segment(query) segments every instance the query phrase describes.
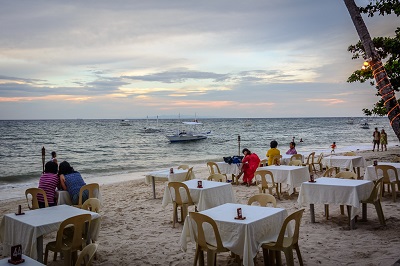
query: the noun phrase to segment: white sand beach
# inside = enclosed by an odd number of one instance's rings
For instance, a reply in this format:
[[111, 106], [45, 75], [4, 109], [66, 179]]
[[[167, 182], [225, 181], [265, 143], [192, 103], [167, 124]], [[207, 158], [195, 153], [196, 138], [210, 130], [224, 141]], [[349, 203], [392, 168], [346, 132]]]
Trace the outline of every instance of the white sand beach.
[[[101, 185], [102, 208], [100, 213], [102, 217], [100, 234], [97, 242], [99, 246], [97, 258], [93, 265], [192, 265], [195, 251], [195, 243], [189, 243], [187, 252], [181, 251], [179, 244], [182, 228], [182, 224], [178, 224], [176, 228], [172, 228], [172, 204], [162, 209], [161, 204], [165, 183], [156, 182], [157, 199], [153, 199], [151, 185], [145, 185], [142, 173], [137, 180]], [[304, 206], [305, 210], [301, 223], [299, 244], [305, 265], [393, 265], [400, 257], [400, 198], [394, 204], [390, 195], [386, 192], [382, 205], [387, 225], [381, 227], [373, 205], [368, 204], [368, 222], [357, 222], [355, 230], [349, 230], [346, 216], [340, 214], [339, 206], [331, 205], [329, 221], [324, 218], [324, 205], [315, 204], [316, 218], [316, 223], [310, 223], [310, 212], [308, 206]], [[356, 152], [365, 158], [370, 166], [373, 160], [384, 161], [391, 161], [395, 155], [400, 154], [400, 148], [391, 147], [388, 152], [374, 152], [370, 151]], [[246, 204], [249, 197], [258, 193], [257, 187], [235, 186], [233, 188], [238, 203]], [[20, 203], [27, 210], [26, 199], [1, 200], [0, 212], [1, 218], [4, 214], [14, 212]], [[286, 193], [281, 200], [277, 200], [278, 207], [286, 208], [289, 214], [301, 208], [297, 205], [297, 195], [293, 195], [289, 198]], [[217, 256], [218, 265], [236, 265], [228, 253], [222, 253]], [[196, 178], [208, 178], [208, 171], [205, 164], [194, 166]], [[257, 265], [264, 265], [261, 249], [257, 256]], [[56, 235], [52, 234], [45, 237], [44, 243], [54, 239]], [[64, 265], [59, 260], [48, 265]], [[294, 255], [296, 262], [298, 257]]]

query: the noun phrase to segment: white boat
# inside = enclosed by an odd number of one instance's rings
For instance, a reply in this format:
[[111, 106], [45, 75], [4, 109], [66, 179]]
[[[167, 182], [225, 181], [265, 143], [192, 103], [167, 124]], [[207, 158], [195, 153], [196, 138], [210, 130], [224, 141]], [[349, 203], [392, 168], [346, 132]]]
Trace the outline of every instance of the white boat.
[[346, 122], [346, 124], [353, 125], [354, 123], [354, 119], [353, 118], [349, 118]]
[[180, 142], [193, 141], [198, 140], [207, 139], [208, 135], [211, 134], [211, 131], [205, 132], [199, 132], [196, 127], [200, 125], [202, 125], [202, 123], [194, 121], [195, 122], [182, 122], [185, 126], [189, 128], [189, 130], [185, 129], [180, 129], [174, 134], [170, 134], [166, 135], [170, 142]]
[[157, 123], [156, 127], [149, 127], [148, 116], [147, 119], [147, 124], [145, 128], [144, 126], [143, 132], [146, 133], [155, 133], [163, 131], [161, 130], [163, 129], [159, 128], [158, 123], [158, 115], [157, 117]]
[[367, 119], [363, 119], [361, 124], [361, 128], [365, 129], [369, 129], [370, 127]]

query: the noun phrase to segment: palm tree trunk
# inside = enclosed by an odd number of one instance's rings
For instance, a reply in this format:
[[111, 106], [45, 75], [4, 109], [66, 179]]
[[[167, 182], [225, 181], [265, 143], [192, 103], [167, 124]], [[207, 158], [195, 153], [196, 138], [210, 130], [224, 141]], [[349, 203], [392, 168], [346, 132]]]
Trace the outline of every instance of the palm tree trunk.
[[378, 91], [384, 101], [384, 103], [392, 128], [399, 140], [400, 140], [400, 108], [396, 98], [395, 93], [379, 56], [376, 51], [373, 43], [367, 28], [363, 20], [359, 10], [354, 1], [355, 0], [343, 0], [348, 10], [364, 48], [366, 54], [369, 58], [369, 62], [372, 69], [373, 73], [377, 86]]

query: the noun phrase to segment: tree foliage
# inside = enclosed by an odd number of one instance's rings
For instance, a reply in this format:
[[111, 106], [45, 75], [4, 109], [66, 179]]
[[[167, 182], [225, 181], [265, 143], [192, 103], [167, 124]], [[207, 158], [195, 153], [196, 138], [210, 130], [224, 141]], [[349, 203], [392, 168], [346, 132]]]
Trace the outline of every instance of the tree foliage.
[[[400, 28], [396, 29], [394, 37], [377, 37], [373, 38], [373, 42], [376, 49], [383, 62], [389, 79], [395, 91], [400, 91]], [[393, 13], [399, 16], [400, 14], [400, 2], [397, 0], [375, 0], [377, 1], [372, 1], [365, 7], [360, 7], [360, 12], [366, 14], [371, 17], [377, 12], [383, 16]], [[362, 83], [369, 82], [370, 85], [376, 87], [375, 81], [370, 68], [355, 70], [346, 82], [358, 82]], [[385, 116], [387, 112], [382, 100], [381, 98], [377, 103], [375, 103], [372, 109], [364, 108], [363, 110], [364, 114], [369, 116], [373, 115]], [[365, 59], [367, 58], [364, 48], [360, 40], [357, 44], [348, 46], [348, 51], [352, 53], [352, 59], [357, 59], [361, 57]], [[381, 96], [378, 92], [376, 95], [380, 97]]]

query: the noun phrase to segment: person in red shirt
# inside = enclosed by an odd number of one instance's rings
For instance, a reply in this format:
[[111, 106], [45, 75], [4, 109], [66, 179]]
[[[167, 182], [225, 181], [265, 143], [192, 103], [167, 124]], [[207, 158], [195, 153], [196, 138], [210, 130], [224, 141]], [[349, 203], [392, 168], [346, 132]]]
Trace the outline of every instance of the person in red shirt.
[[243, 178], [243, 182], [242, 185], [245, 185], [250, 186], [254, 177], [254, 174], [258, 167], [260, 160], [257, 154], [251, 152], [249, 149], [245, 148], [242, 152], [245, 156], [242, 160], [242, 166], [241, 171], [237, 177], [238, 180], [240, 178], [242, 174], [244, 174]]

